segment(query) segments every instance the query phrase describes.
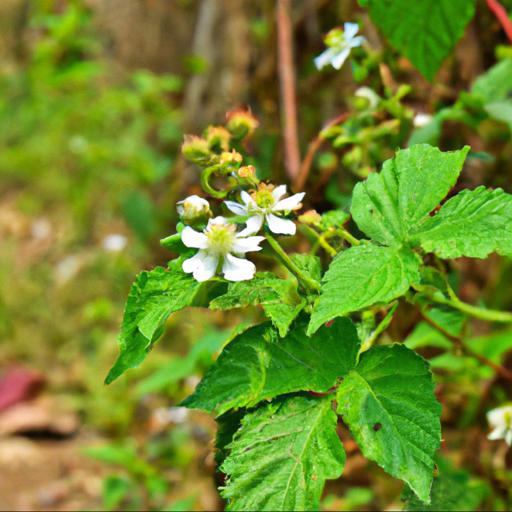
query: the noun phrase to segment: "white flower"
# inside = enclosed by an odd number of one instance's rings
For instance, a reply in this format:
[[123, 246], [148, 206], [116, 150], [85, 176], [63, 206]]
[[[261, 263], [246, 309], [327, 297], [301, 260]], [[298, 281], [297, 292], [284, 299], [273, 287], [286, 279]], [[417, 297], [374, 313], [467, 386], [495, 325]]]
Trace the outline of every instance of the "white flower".
[[491, 432], [488, 436], [488, 440], [493, 440], [504, 439], [509, 446], [512, 445], [512, 403], [492, 410], [487, 413], [487, 419], [493, 430]]
[[255, 234], [260, 230], [265, 220], [271, 232], [277, 234], [295, 235], [296, 227], [294, 222], [290, 220], [284, 219], [278, 216], [282, 213], [300, 208], [305, 193], [298, 193], [283, 199], [282, 198], [286, 193], [286, 186], [282, 185], [275, 188], [271, 185], [260, 184], [257, 190], [251, 195], [245, 191], [240, 192], [243, 205], [232, 201], [225, 201], [225, 204], [229, 210], [238, 215], [250, 217], [246, 220], [247, 227], [239, 234], [246, 235]]
[[431, 122], [432, 120], [432, 116], [428, 114], [420, 112], [414, 116], [413, 121], [413, 125], [418, 128], [425, 126]]
[[345, 23], [343, 31], [339, 28], [332, 29], [325, 37], [325, 41], [328, 47], [325, 51], [315, 58], [314, 62], [318, 70], [330, 64], [336, 69], [340, 70], [343, 64], [350, 54], [353, 48], [361, 46], [365, 39], [363, 36], [356, 36], [360, 26], [356, 23]]
[[102, 246], [105, 251], [110, 252], [119, 252], [123, 250], [126, 246], [128, 241], [125, 235], [116, 233], [112, 233], [105, 236], [102, 241]]
[[218, 217], [210, 220], [205, 230], [201, 233], [188, 226], [184, 228], [180, 235], [184, 246], [200, 249], [196, 255], [184, 261], [182, 267], [185, 273], [192, 273], [194, 278], [201, 282], [211, 278], [217, 273], [217, 269], [221, 264], [221, 271], [226, 279], [232, 281], [238, 281], [249, 280], [253, 278], [256, 268], [252, 262], [234, 255], [243, 255], [248, 252], [261, 250], [260, 244], [265, 238], [261, 236], [255, 236], [243, 237], [241, 233], [236, 233], [236, 226], [230, 223], [223, 217]]
[[207, 200], [196, 195], [192, 195], [177, 203], [177, 211], [181, 218], [185, 221], [193, 221], [205, 216], [205, 219], [211, 216], [211, 212], [209, 204]]

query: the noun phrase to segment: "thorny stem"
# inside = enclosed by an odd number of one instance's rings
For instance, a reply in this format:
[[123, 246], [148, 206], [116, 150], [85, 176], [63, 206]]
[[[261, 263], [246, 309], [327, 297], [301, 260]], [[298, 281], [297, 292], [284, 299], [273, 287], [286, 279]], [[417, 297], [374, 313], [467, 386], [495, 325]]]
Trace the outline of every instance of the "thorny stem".
[[432, 319], [426, 315], [423, 309], [421, 312], [422, 316], [426, 322], [437, 330], [453, 343], [458, 348], [465, 354], [476, 359], [483, 364], [491, 368], [504, 378], [512, 382], [512, 372], [501, 365], [494, 362], [474, 351], [464, 343], [463, 339], [458, 336], [454, 335], [438, 324]]
[[317, 293], [320, 291], [320, 284], [315, 280], [306, 275], [290, 258], [286, 252], [282, 248], [275, 238], [274, 238], [267, 232], [266, 238], [269, 244], [285, 267], [294, 274], [303, 286], [309, 291]]
[[337, 255], [337, 251], [328, 243], [324, 236], [320, 234], [312, 228], [310, 226], [304, 225], [302, 229], [315, 238], [318, 243], [331, 257], [335, 257]]

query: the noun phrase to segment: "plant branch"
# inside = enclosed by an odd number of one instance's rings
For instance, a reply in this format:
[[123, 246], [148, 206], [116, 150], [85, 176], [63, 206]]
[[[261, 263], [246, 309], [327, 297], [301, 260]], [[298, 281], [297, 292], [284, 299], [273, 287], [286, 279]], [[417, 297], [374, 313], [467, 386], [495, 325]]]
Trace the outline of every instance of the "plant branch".
[[371, 334], [364, 342], [361, 347], [360, 352], [363, 352], [371, 348], [380, 335], [387, 329], [393, 318], [395, 312], [398, 306], [398, 302], [395, 302], [391, 307], [384, 317]]
[[296, 265], [282, 248], [275, 238], [268, 233], [267, 232], [266, 238], [269, 244], [285, 267], [296, 276], [305, 289], [317, 293], [320, 291], [320, 285], [318, 282], [307, 275]]
[[312, 236], [315, 240], [331, 257], [335, 257], [337, 255], [337, 251], [328, 243], [324, 236], [319, 233], [309, 226], [303, 224], [302, 228], [306, 233]]
[[292, 38], [292, 26], [290, 16], [291, 4], [291, 0], [278, 0], [277, 9], [278, 51], [278, 62], [279, 78], [281, 94], [281, 117], [283, 126], [285, 155], [285, 164], [287, 173], [290, 180], [294, 182], [299, 172], [300, 164], [300, 153], [298, 137], [297, 114], [295, 82], [295, 70], [293, 61]]
[[503, 366], [498, 364], [476, 352], [465, 344], [462, 338], [451, 333], [432, 319], [426, 315], [424, 311], [421, 311], [422, 316], [426, 322], [441, 333], [466, 355], [476, 359], [481, 363], [491, 368], [502, 377], [512, 382], [512, 372]]
[[510, 19], [506, 10], [499, 2], [498, 0], [487, 0], [487, 5], [493, 13], [500, 23], [508, 38], [511, 43], [512, 41], [512, 20]]
[[350, 112], [346, 112], [341, 114], [329, 121], [327, 123], [317, 135], [309, 144], [306, 154], [302, 163], [298, 174], [293, 184], [293, 190], [302, 190], [304, 187], [308, 178], [314, 158], [316, 154], [326, 139], [322, 135], [323, 130], [327, 128], [343, 122], [350, 116]]

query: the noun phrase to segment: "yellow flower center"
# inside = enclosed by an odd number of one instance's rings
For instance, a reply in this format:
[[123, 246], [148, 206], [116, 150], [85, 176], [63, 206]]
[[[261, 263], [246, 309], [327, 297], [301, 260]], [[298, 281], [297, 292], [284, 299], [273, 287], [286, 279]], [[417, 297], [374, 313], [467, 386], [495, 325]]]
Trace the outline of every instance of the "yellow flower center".
[[256, 191], [252, 192], [251, 196], [254, 200], [259, 208], [266, 209], [272, 207], [275, 203], [275, 199], [272, 194], [275, 186], [261, 183]]
[[220, 224], [216, 225], [211, 225], [206, 235], [209, 241], [209, 250], [214, 253], [220, 255], [225, 255], [231, 251], [234, 241], [236, 228], [234, 224]]

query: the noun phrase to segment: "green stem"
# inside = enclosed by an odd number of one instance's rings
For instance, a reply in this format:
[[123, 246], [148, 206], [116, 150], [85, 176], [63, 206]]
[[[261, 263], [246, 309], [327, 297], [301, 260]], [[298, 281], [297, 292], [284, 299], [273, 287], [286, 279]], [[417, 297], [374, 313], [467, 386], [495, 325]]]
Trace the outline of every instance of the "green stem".
[[217, 190], [211, 186], [209, 182], [210, 178], [213, 174], [219, 170], [220, 166], [215, 165], [207, 168], [202, 171], [200, 178], [201, 184], [203, 189], [209, 194], [213, 197], [222, 199], [227, 196], [228, 191]]
[[357, 239], [344, 228], [338, 228], [336, 232], [345, 240], [351, 245], [354, 246], [360, 245], [361, 241]]
[[320, 291], [320, 284], [315, 280], [306, 275], [290, 258], [277, 241], [268, 232], [265, 237], [280, 260], [287, 269], [295, 275], [304, 287], [308, 290], [316, 293]]
[[398, 302], [395, 302], [382, 320], [368, 338], [363, 342], [360, 352], [361, 353], [371, 348], [380, 335], [387, 329], [393, 318], [395, 312], [398, 306]]
[[[439, 304], [446, 305], [465, 313], [475, 318], [493, 322], [508, 323], [512, 323], [512, 313], [510, 312], [482, 308], [463, 302], [454, 294], [450, 292], [450, 298], [447, 298], [439, 294], [429, 293], [425, 293], [431, 301]], [[419, 287], [415, 288], [421, 292], [426, 292]]]
[[313, 229], [309, 226], [305, 225], [304, 224], [303, 229], [315, 239], [318, 243], [331, 257], [335, 257], [337, 255], [337, 251], [327, 242], [323, 235], [319, 234]]

